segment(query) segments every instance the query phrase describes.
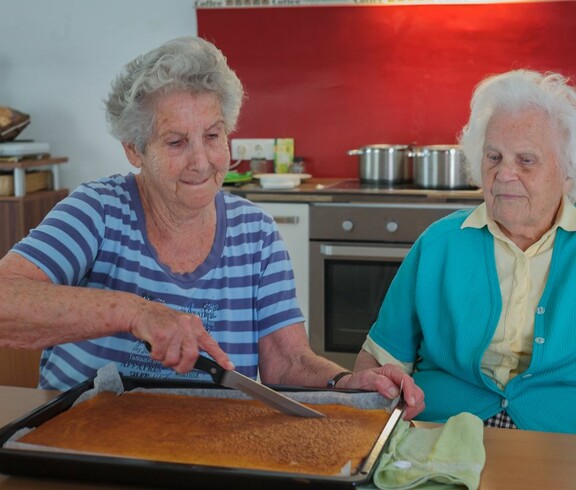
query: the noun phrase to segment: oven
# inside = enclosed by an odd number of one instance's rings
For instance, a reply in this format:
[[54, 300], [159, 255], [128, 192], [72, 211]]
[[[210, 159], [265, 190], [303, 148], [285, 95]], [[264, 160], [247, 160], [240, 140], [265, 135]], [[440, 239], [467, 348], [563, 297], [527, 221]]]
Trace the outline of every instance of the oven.
[[310, 308], [309, 325], [310, 345], [315, 352], [351, 370], [357, 355], [372, 325], [376, 319], [383, 299], [400, 265], [416, 239], [431, 223], [459, 209], [473, 206], [460, 203], [409, 202], [405, 203], [312, 203], [310, 207]]

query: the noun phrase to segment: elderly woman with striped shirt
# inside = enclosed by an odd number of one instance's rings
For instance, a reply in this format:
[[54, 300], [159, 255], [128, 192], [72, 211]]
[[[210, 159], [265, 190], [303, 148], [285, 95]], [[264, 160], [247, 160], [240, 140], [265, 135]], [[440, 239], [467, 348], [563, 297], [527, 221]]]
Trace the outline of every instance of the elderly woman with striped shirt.
[[483, 187], [484, 203], [473, 210], [457, 212], [431, 225], [416, 242], [401, 267], [356, 362], [357, 370], [388, 364], [411, 374], [426, 395], [426, 409], [418, 416], [423, 420], [443, 422], [458, 412], [470, 412], [483, 419], [488, 426], [557, 432], [576, 433], [576, 227], [576, 92], [562, 75], [519, 70], [488, 78], [478, 86], [472, 98], [470, 118], [460, 140], [473, 181]]
[[296, 300], [293, 273], [287, 252], [272, 217], [245, 199], [220, 191], [230, 163], [228, 135], [235, 127], [243, 97], [243, 87], [218, 48], [199, 38], [177, 38], [129, 62], [113, 84], [106, 105], [110, 131], [121, 143], [129, 162], [138, 170], [136, 174], [116, 175], [82, 185], [53, 209], [41, 223], [0, 261], [0, 346], [19, 348], [42, 348], [40, 388], [65, 390], [95, 375], [97, 369], [112, 361], [124, 375], [167, 378], [207, 378], [193, 367], [201, 350], [227, 369], [235, 368], [242, 373], [267, 383], [356, 388], [378, 391], [388, 398], [397, 397], [401, 381], [408, 404], [407, 419], [423, 409], [423, 395], [407, 375], [398, 370], [378, 367], [354, 374], [310, 351], [303, 317]]

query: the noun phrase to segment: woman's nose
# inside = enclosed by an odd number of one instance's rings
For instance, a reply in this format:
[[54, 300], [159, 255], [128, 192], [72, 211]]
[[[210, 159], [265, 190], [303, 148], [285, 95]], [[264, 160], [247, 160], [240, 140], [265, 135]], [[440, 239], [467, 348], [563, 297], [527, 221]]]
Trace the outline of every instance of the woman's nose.
[[502, 181], [507, 181], [516, 179], [518, 175], [518, 168], [516, 164], [515, 159], [511, 158], [503, 158], [499, 165], [497, 169], [496, 178]]
[[209, 160], [208, 153], [204, 145], [200, 144], [191, 144], [188, 151], [188, 164], [195, 168], [201, 168], [209, 165]]

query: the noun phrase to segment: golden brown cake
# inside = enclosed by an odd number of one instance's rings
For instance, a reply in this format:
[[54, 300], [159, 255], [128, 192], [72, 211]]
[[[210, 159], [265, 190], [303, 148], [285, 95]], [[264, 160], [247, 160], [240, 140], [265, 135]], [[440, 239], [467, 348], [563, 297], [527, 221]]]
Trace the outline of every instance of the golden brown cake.
[[119, 395], [105, 392], [62, 413], [22, 437], [19, 442], [101, 454], [171, 462], [288, 472], [315, 475], [335, 475], [351, 460], [353, 474], [369, 452], [389, 418], [389, 414], [383, 410], [364, 410], [338, 405], [308, 405], [327, 415], [327, 418], [301, 418], [280, 413], [257, 401], [129, 392]]

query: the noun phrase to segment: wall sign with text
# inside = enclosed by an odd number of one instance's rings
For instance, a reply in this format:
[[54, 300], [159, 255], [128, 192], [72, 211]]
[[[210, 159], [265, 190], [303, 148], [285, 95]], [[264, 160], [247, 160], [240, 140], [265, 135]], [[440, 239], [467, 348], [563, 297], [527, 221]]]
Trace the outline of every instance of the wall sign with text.
[[[476, 4], [505, 3], [537, 3], [557, 1], [557, 0], [452, 0], [194, 0], [195, 7], [200, 9], [205, 8], [238, 8], [271, 7], [333, 6], [381, 6], [392, 5], [396, 6], [403, 5], [453, 5]], [[560, 1], [571, 1], [573, 0], [558, 0]]]

